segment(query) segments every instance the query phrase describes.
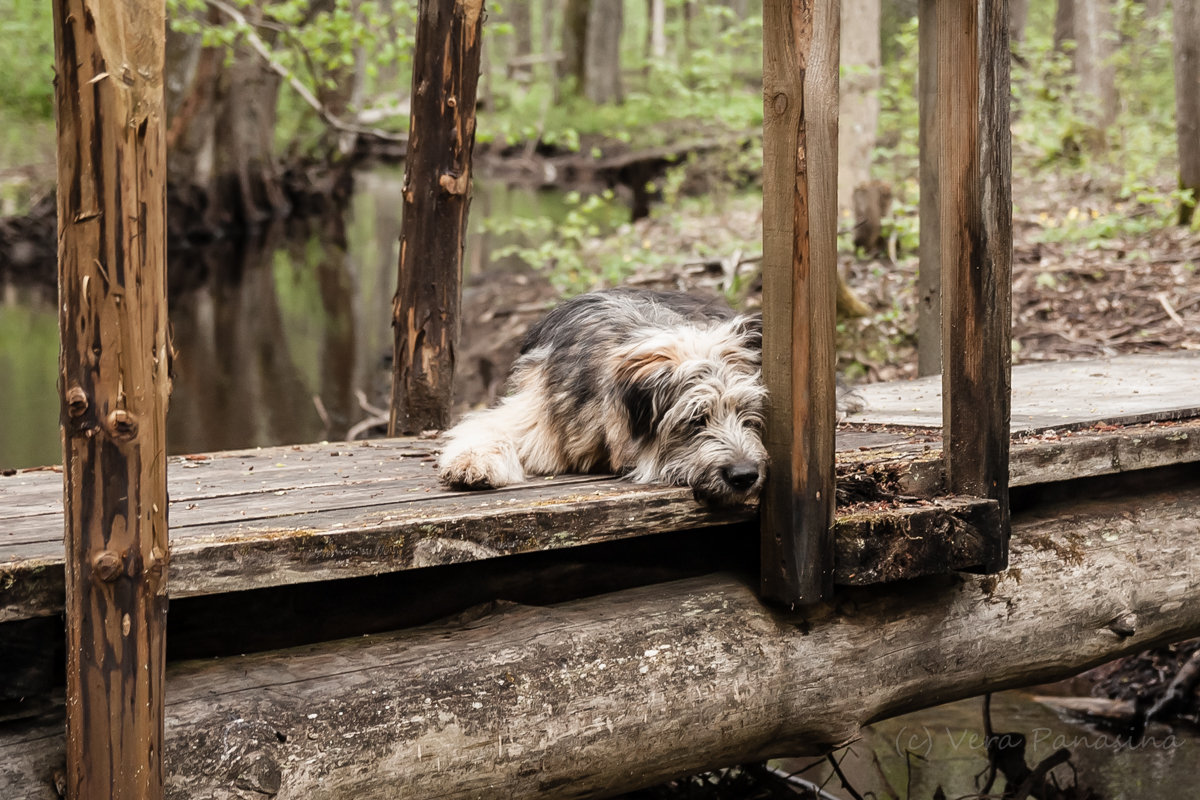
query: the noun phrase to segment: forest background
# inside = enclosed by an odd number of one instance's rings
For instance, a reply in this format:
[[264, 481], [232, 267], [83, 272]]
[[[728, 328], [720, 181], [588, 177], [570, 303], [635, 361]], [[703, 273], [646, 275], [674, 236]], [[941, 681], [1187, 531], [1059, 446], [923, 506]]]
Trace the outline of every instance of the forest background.
[[[761, 239], [761, 3], [750, 0], [510, 0], [487, 5], [478, 111], [476, 193], [471, 227], [489, 243], [470, 257], [459, 407], [487, 403], [500, 389], [512, 348], [524, 327], [562, 295], [619, 283], [720, 291], [741, 305], [755, 306]], [[1178, 61], [1188, 68], [1183, 45], [1200, 39], [1197, 3], [1156, 0], [1012, 0], [1011, 5], [1014, 210], [1014, 361], [1200, 348], [1200, 299], [1194, 289], [1200, 242], [1191, 214], [1195, 190], [1181, 187], [1180, 153], [1200, 153], [1200, 124], [1176, 120]], [[362, 275], [338, 276], [337, 255], [313, 256], [315, 236], [326, 251], [361, 223], [346, 198], [368, 195], [379, 166], [402, 159], [407, 133], [415, 4], [373, 0], [170, 0], [167, 75], [173, 309], [179, 327], [188, 323], [178, 289], [213, 277], [184, 257], [213, 243], [263, 249], [263, 237], [279, 219], [310, 219], [281, 255], [277, 241], [262, 260], [288, 263], [293, 279], [270, 284], [282, 314], [335, 317], [331, 297], [381, 294], [386, 278], [364, 287]], [[917, 375], [918, 128], [917, 0], [843, 0], [840, 178], [842, 276], [855, 295], [839, 318], [840, 369], [850, 380], [880, 380]], [[0, 198], [0, 277], [53, 285], [53, 35], [49, 4], [21, 1], [0, 11]], [[239, 440], [173, 436], [182, 448], [225, 447], [346, 434], [368, 415], [350, 388], [378, 402], [385, 394], [363, 368], [332, 396], [321, 357], [300, 347], [292, 351], [300, 399], [290, 413], [315, 421], [302, 433], [249, 432]], [[529, 185], [543, 197], [514, 209], [486, 201], [496, 183]], [[7, 347], [2, 357], [17, 377], [43, 368], [38, 354]], [[359, 362], [386, 356], [386, 331], [358, 335]], [[14, 342], [29, 323], [8, 304], [0, 319], [0, 337]], [[380, 263], [396, 262], [381, 244]], [[514, 281], [514, 264], [529, 268]], [[266, 325], [259, 340], [278, 335]]]

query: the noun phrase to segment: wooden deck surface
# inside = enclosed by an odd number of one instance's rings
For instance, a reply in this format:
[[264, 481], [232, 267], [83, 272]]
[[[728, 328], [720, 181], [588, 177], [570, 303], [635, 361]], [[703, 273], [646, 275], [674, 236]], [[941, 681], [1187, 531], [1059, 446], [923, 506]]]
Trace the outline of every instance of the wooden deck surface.
[[[1099, 423], [1131, 423], [1188, 418], [1200, 415], [1200, 353], [1157, 355], [1130, 355], [1101, 360], [1039, 363], [1015, 366], [1012, 373], [1012, 410], [1010, 430], [1013, 435], [1090, 426]], [[857, 390], [866, 404], [864, 411], [851, 417], [853, 422], [922, 427], [940, 427], [942, 411], [940, 374], [906, 382], [891, 382], [866, 385]]]
[[[399, 439], [258, 449], [170, 458], [171, 596], [182, 597], [381, 573], [749, 520], [757, 513], [754, 507], [720, 510], [702, 507], [685, 488], [636, 486], [607, 476], [561, 476], [485, 493], [452, 492], [439, 485], [434, 472], [437, 440]], [[1014, 368], [1014, 430], [1010, 481], [1017, 486], [1200, 461], [1200, 420], [1179, 420], [1200, 410], [1200, 357], [1153, 358], [1139, 371], [1133, 359]], [[915, 412], [888, 415], [875, 403], [889, 391], [896, 398], [919, 382], [864, 387], [871, 408], [838, 431], [839, 523], [846, 531], [863, 531], [867, 516], [889, 513], [919, 520], [931, 509], [958, 509], [954, 501], [939, 505], [912, 497], [936, 497], [941, 487], [940, 436], [936, 427], [897, 427], [931, 419], [929, 405], [939, 402], [934, 391], [914, 394], [908, 408], [926, 407], [924, 418]], [[50, 467], [0, 477], [0, 622], [58, 612], [63, 601], [62, 473]], [[1097, 374], [1116, 378], [1112, 385], [1098, 383]], [[979, 510], [962, 508], [960, 516], [966, 520]], [[839, 577], [853, 579], [853, 568]]]

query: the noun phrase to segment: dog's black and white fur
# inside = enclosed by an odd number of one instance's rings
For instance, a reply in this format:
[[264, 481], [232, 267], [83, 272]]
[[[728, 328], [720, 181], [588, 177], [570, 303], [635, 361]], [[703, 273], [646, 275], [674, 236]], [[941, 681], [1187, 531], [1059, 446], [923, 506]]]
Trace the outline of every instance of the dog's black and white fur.
[[556, 308], [528, 332], [511, 377], [509, 394], [494, 408], [472, 414], [450, 431], [439, 464], [442, 481], [458, 488], [492, 488], [524, 481], [526, 476], [575, 472], [615, 472], [641, 483], [666, 483], [690, 486], [699, 500], [728, 506], [754, 498], [762, 486], [767, 458], [761, 435], [766, 394], [761, 377], [761, 318], [738, 314], [720, 301], [706, 301], [686, 294], [615, 288], [581, 295]]

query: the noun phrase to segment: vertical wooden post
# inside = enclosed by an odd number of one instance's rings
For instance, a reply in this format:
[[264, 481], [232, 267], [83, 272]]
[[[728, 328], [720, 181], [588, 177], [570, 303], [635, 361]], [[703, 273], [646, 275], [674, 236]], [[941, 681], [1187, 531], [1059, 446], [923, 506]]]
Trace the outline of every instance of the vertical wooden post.
[[993, 542], [983, 568], [993, 572], [1006, 566], [1008, 530], [1008, 465], [1010, 412], [1012, 223], [1011, 218], [1011, 148], [1009, 118], [1009, 82], [1008, 9], [1006, 0], [939, 0], [937, 11], [940, 218], [943, 307], [943, 443], [949, 489], [953, 492], [997, 499], [1001, 506], [1002, 532]]
[[1180, 188], [1193, 190], [1195, 197], [1192, 203], [1181, 203], [1179, 223], [1185, 226], [1190, 224], [1197, 204], [1200, 200], [1200, 0], [1175, 0], [1173, 7], [1174, 35], [1173, 43], [1175, 71], [1176, 117], [1177, 144], [1180, 163]]
[[389, 434], [411, 433], [448, 426], [459, 321], [462, 262], [471, 184], [471, 161], [475, 132], [476, 88], [480, 67], [483, 0], [420, 0], [415, 44], [410, 132], [407, 155], [397, 292], [393, 300], [394, 362]]
[[917, 347], [918, 351], [918, 376], [937, 375], [942, 371], [941, 352], [941, 257], [938, 155], [938, 74], [936, 9], [939, 0], [920, 0], [918, 29], [919, 37], [919, 174], [920, 188], [919, 225], [919, 264], [917, 280], [918, 315]]
[[53, 0], [57, 81], [61, 425], [64, 451], [67, 655], [67, 796], [76, 800], [162, 798], [167, 539], [165, 415], [169, 390], [169, 350], [165, 288], [165, 163], [163, 93], [165, 17], [163, 0]]
[[834, 506], [836, 228], [840, 2], [836, 0], [768, 0], [764, 4], [764, 256], [763, 268], [764, 376], [770, 395], [765, 432], [771, 465], [763, 496], [761, 568], [764, 595], [787, 604], [818, 602], [832, 590], [833, 560], [831, 529]]

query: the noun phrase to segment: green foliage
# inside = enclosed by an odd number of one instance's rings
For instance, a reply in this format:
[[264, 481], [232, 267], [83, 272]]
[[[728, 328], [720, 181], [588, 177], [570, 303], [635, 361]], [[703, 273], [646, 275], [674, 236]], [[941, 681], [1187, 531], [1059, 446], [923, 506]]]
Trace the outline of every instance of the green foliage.
[[551, 281], [560, 292], [568, 295], [580, 293], [603, 283], [618, 283], [631, 269], [632, 259], [605, 253], [595, 262], [588, 253], [601, 243], [600, 236], [621, 232], [616, 220], [628, 213], [616, 201], [613, 192], [605, 191], [599, 194], [584, 196], [576, 192], [567, 193], [567, 209], [560, 219], [555, 220], [545, 216], [490, 219], [484, 222], [484, 230], [515, 240], [514, 244], [494, 250], [491, 255], [494, 261], [515, 256], [533, 268], [548, 272]]
[[[1171, 225], [1179, 203], [1185, 199], [1165, 178], [1175, 170], [1174, 91], [1169, 14], [1148, 20], [1143, 2], [1120, 0], [1115, 4], [1118, 44], [1112, 62], [1120, 104], [1116, 120], [1105, 130], [1096, 129], [1093, 99], [1081, 96], [1072, 65], [1071, 42], [1056, 50], [1053, 39], [1055, 0], [1032, 0], [1024, 39], [1016, 45], [1012, 69], [1012, 117], [1014, 174], [1052, 171], [1084, 177], [1122, 200], [1124, 212], [1081, 213], [1044, 222], [1043, 242], [1095, 241], [1122, 235], [1132, 235]], [[918, 56], [916, 18], [898, 24], [881, 87], [878, 145], [874, 157], [874, 173], [892, 185], [897, 199], [891, 222], [904, 240], [916, 233], [916, 218], [919, 114], [917, 100]]]
[[[623, 36], [623, 76], [626, 91], [622, 103], [596, 105], [580, 97], [569, 79], [560, 86], [558, 103], [552, 102], [554, 92], [546, 75], [529, 87], [505, 76], [502, 68], [493, 68], [490, 78], [492, 106], [480, 113], [478, 140], [511, 144], [536, 139], [547, 145], [577, 150], [585, 137], [600, 136], [646, 147], [678, 139], [682, 128], [696, 131], [693, 135], [710, 135], [720, 131], [753, 129], [762, 125], [761, 66], [762, 17], [757, 13], [738, 19], [725, 5], [707, 4], [699, 7], [693, 25], [694, 46], [676, 48], [662, 61], [644, 57], [645, 30], [632, 23]], [[682, 13], [667, 31], [669, 41], [681, 39]], [[629, 24], [642, 19], [640, 2], [627, 8], [626, 19]], [[492, 38], [495, 49], [503, 51], [506, 42]]]
[[[269, 48], [271, 61], [319, 98], [358, 78], [363, 96], [385, 94], [394, 98], [408, 91], [408, 81], [397, 77], [411, 68], [416, 5], [401, 3], [382, 5], [374, 0], [354, 4], [353, 0], [281, 0], [264, 4], [261, 0], [222, 0], [217, 4], [202, 0], [167, 0], [169, 22], [174, 32], [201, 36], [204, 46], [225, 48], [228, 60], [233, 58], [235, 48], [252, 34]], [[278, 139], [286, 146], [324, 130], [316, 112], [286, 85], [280, 97]], [[261, 22], [242, 22], [223, 10], [222, 5], [230, 5], [252, 21], [261, 7]], [[209, 22], [208, 9], [216, 7], [218, 22]]]
[[919, 116], [917, 88], [918, 80], [918, 34], [916, 16], [900, 24], [894, 43], [896, 56], [887, 69], [883, 70], [879, 95], [880, 105], [877, 145], [873, 160], [875, 175], [896, 187], [915, 178], [919, 152], [918, 146]]
[[46, 118], [52, 116], [54, 107], [53, 74], [54, 64], [51, 3], [40, 0], [7, 0], [0, 4], [0, 40], [4, 43], [0, 50], [0, 109], [17, 117]]

